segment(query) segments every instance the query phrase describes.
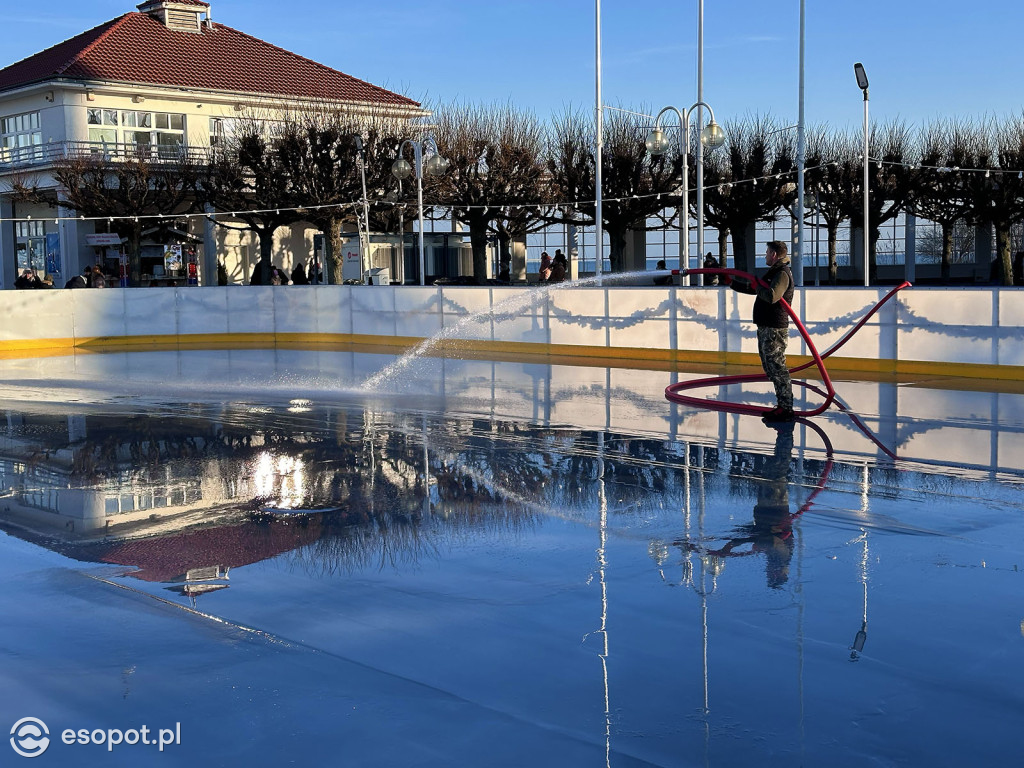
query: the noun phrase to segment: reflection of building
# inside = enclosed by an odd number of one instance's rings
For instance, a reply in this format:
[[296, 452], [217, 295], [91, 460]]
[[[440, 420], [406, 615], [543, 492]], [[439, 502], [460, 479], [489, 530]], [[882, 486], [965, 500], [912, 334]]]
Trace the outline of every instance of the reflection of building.
[[[146, 0], [138, 8], [0, 70], [0, 181], [28, 172], [51, 190], [56, 204], [64, 195], [49, 174], [55, 160], [74, 157], [100, 158], [114, 164], [139, 155], [154, 163], [172, 164], [184, 157], [200, 162], [226, 143], [239, 119], [255, 110], [270, 124], [285, 110], [324, 105], [362, 115], [372, 111], [402, 119], [424, 114], [415, 101], [317, 63], [213, 21], [211, 4], [198, 0]], [[92, 222], [78, 222], [64, 210], [59, 225], [47, 206], [14, 205], [9, 195], [0, 196], [0, 275], [13, 279], [16, 256], [40, 267], [48, 235], [56, 236], [62, 256], [61, 276], [66, 279], [111, 253], [85, 244], [85, 235], [93, 232]], [[231, 273], [248, 275], [258, 248], [252, 238], [233, 236], [218, 242], [197, 222], [184, 237], [175, 235], [170, 222], [150, 233], [143, 254], [146, 275], [157, 276], [152, 268], [162, 263], [162, 246], [203, 237], [207, 257], [220, 251]], [[307, 258], [312, 249], [312, 229], [298, 225], [281, 233], [283, 255]], [[203, 281], [215, 285], [216, 272], [208, 267]], [[14, 214], [32, 221], [10, 222]]]

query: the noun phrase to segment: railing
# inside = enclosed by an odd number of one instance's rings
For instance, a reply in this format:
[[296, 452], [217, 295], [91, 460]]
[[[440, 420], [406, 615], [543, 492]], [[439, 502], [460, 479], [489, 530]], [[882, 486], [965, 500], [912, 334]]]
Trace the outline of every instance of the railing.
[[0, 148], [0, 172], [43, 167], [68, 159], [101, 159], [107, 162], [142, 161], [163, 164], [186, 163], [207, 163], [218, 151], [212, 147], [200, 146], [67, 141], [13, 148]]

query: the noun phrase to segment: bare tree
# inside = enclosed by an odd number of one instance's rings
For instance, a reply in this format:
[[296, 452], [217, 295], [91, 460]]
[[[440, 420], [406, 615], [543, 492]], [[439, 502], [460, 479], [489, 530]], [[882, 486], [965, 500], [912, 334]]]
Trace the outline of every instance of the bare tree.
[[977, 167], [981, 145], [977, 128], [966, 120], [952, 119], [947, 121], [933, 122], [923, 129], [920, 138], [920, 154], [921, 166], [914, 180], [909, 203], [910, 210], [920, 217], [936, 222], [941, 228], [941, 275], [943, 282], [948, 282], [952, 264], [955, 227], [970, 213], [971, 206], [966, 171], [960, 170]]
[[[877, 279], [876, 249], [881, 225], [895, 218], [908, 207], [915, 184], [916, 173], [913, 169], [919, 162], [916, 145], [912, 138], [910, 129], [902, 121], [891, 121], [880, 127], [872, 127], [869, 136], [869, 194], [868, 201], [871, 232], [865, 234], [869, 244], [869, 279], [873, 281]], [[850, 180], [850, 189], [854, 191], [853, 199], [844, 198], [847, 206], [845, 213], [854, 227], [863, 227], [863, 173]]]
[[[288, 168], [282, 161], [280, 147], [282, 136], [297, 129], [294, 123], [271, 123], [250, 115], [238, 121], [235, 134], [229, 138], [226, 151], [214, 154], [198, 181], [197, 189], [200, 202], [213, 204], [218, 212], [230, 214], [232, 218], [244, 222], [245, 228], [257, 234], [260, 246], [260, 260], [250, 282], [269, 285], [275, 234], [280, 228], [301, 221], [303, 217], [296, 209], [301, 201]], [[219, 227], [240, 228], [216, 219]]]
[[[278, 143], [278, 152], [283, 169], [291, 180], [293, 193], [305, 219], [319, 227], [326, 234], [328, 256], [334, 283], [342, 283], [341, 244], [342, 227], [347, 223], [357, 228], [363, 216], [363, 178], [365, 173], [367, 201], [384, 200], [398, 184], [389, 170], [408, 126], [378, 112], [356, 114], [327, 105], [287, 115], [285, 128]], [[381, 221], [380, 211], [394, 209], [390, 206], [374, 206], [378, 216], [369, 223], [370, 228], [389, 225], [391, 220]]]
[[[102, 154], [70, 155], [54, 162], [52, 176], [66, 196], [59, 204], [85, 217], [108, 217], [108, 228], [128, 240], [129, 284], [138, 285], [141, 277], [141, 238], [148, 217], [161, 216], [169, 217], [194, 210], [198, 167], [191, 155], [181, 152], [172, 157], [156, 156], [148, 145], [138, 145], [110, 159]], [[58, 201], [52, 190], [41, 189], [37, 183], [21, 180], [11, 185], [16, 199], [56, 206]]]
[[435, 132], [438, 150], [449, 162], [447, 172], [437, 180], [430, 196], [431, 202], [450, 208], [452, 217], [469, 225], [473, 257], [473, 276], [476, 283], [483, 283], [487, 274], [487, 241], [489, 232], [497, 233], [503, 244], [501, 261], [507, 267], [511, 259], [509, 244], [511, 239], [529, 231], [543, 221], [543, 212], [538, 206], [546, 197], [543, 160], [544, 138], [542, 126], [532, 114], [520, 111], [510, 105], [496, 107], [453, 105], [439, 111]]
[[814, 192], [817, 199], [817, 213], [825, 223], [827, 232], [829, 284], [836, 285], [837, 281], [838, 229], [849, 217], [849, 211], [855, 206], [856, 178], [862, 172], [858, 163], [857, 139], [851, 134], [835, 134], [821, 126], [810, 131], [808, 138], [806, 188]]
[[779, 211], [794, 197], [793, 176], [795, 165], [791, 139], [778, 129], [774, 120], [765, 116], [755, 116], [727, 124], [725, 153], [711, 153], [705, 157], [705, 191], [706, 221], [721, 229], [726, 229], [732, 236], [736, 268], [750, 272], [754, 267], [749, 258], [753, 251], [753, 244], [747, 242], [749, 228], [760, 221], [776, 221]]
[[[611, 272], [625, 271], [626, 234], [631, 231], [646, 231], [666, 224], [663, 218], [657, 227], [651, 226], [647, 220], [659, 217], [679, 188], [681, 157], [652, 156], [647, 150], [646, 141], [651, 121], [630, 111], [613, 111], [606, 121], [602, 162], [603, 224], [609, 238]], [[578, 111], [569, 111], [554, 123], [558, 135], [552, 143], [548, 163], [554, 197], [575, 205], [576, 221], [593, 223], [595, 214], [595, 141], [587, 119]]]
[[999, 125], [988, 122], [978, 129], [983, 139], [977, 169], [986, 169], [986, 173], [976, 172], [966, 176], [971, 204], [971, 220], [981, 226], [994, 226], [996, 235], [997, 259], [1001, 269], [1004, 285], [1014, 285], [1014, 274], [1011, 247], [1011, 233], [1013, 226], [1024, 219], [1024, 183], [1020, 169], [1024, 167], [1024, 114], [1010, 119]]

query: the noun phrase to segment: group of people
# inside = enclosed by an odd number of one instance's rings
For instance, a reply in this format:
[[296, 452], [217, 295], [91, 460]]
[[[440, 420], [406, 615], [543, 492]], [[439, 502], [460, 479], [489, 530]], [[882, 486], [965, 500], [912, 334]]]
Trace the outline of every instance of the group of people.
[[[703, 265], [703, 269], [713, 269], [721, 266], [719, 262], [710, 251], [704, 256]], [[668, 286], [674, 283], [672, 274], [656, 275], [653, 279], [654, 285], [664, 286]], [[719, 279], [717, 275], [704, 275], [704, 285], [719, 285]], [[665, 259], [657, 261], [656, 267], [656, 271], [668, 271]]]
[[107, 280], [99, 264], [91, 267], [85, 267], [81, 274], [71, 277], [65, 284], [64, 288], [103, 288], [107, 287]]
[[539, 274], [539, 278], [541, 282], [554, 283], [559, 283], [565, 281], [568, 271], [568, 264], [567, 259], [560, 249], [556, 249], [555, 256], [553, 260], [546, 251], [541, 253], [541, 260]]
[[[269, 285], [308, 285], [312, 283], [311, 278], [315, 278], [322, 283], [322, 273], [315, 274], [315, 265], [311, 265], [309, 275], [303, 261], [298, 261], [292, 270], [290, 275], [283, 269], [275, 265], [271, 264], [269, 271]], [[263, 285], [261, 265], [257, 263], [254, 267], [250, 277], [250, 285]], [[224, 277], [226, 285], [226, 271]]]
[[[85, 267], [80, 274], [75, 275], [64, 284], [64, 288], [103, 288], [108, 286], [100, 265]], [[48, 274], [41, 278], [34, 269], [26, 268], [15, 281], [15, 289], [43, 289], [55, 287], [52, 276]]]

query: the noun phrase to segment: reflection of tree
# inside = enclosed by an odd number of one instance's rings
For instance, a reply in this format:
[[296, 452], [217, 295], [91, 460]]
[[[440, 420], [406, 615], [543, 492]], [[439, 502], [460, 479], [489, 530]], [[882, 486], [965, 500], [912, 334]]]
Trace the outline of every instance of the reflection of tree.
[[[416, 562], [477, 536], [517, 536], [553, 517], [593, 524], [598, 486], [604, 489], [610, 526], [628, 528], [666, 519], [687, 506], [694, 476], [704, 494], [755, 504], [751, 478], [766, 478], [772, 458], [737, 450], [672, 441], [659, 437], [546, 426], [514, 421], [327, 407], [300, 413], [242, 405], [155, 409], [147, 413], [92, 412], [74, 416], [76, 427], [69, 430], [67, 418], [30, 414], [13, 418], [2, 432], [6, 452], [20, 445], [13, 462], [23, 465], [21, 484], [41, 486], [42, 471], [63, 467], [53, 481], [85, 490], [94, 489], [113, 497], [167, 491], [163, 510], [136, 508], [135, 528], [114, 526], [109, 532], [114, 538], [151, 534], [150, 523], [159, 522], [162, 537], [186, 526], [219, 527], [249, 522], [234, 533], [244, 542], [262, 541], [275, 522], [298, 526], [301, 518], [317, 522], [286, 548], [301, 567], [315, 573]], [[899, 480], [873, 467], [872, 482], [895, 497], [924, 493], [935, 483], [957, 484], [948, 477], [902, 472]], [[170, 525], [172, 481], [203, 494], [186, 500], [190, 515]], [[860, 487], [864, 466], [836, 464], [829, 482], [837, 488]], [[805, 456], [802, 466], [808, 477], [823, 475], [826, 462]], [[255, 476], [261, 466], [276, 477], [260, 485]], [[299, 513], [291, 518], [279, 513], [290, 509]]]

